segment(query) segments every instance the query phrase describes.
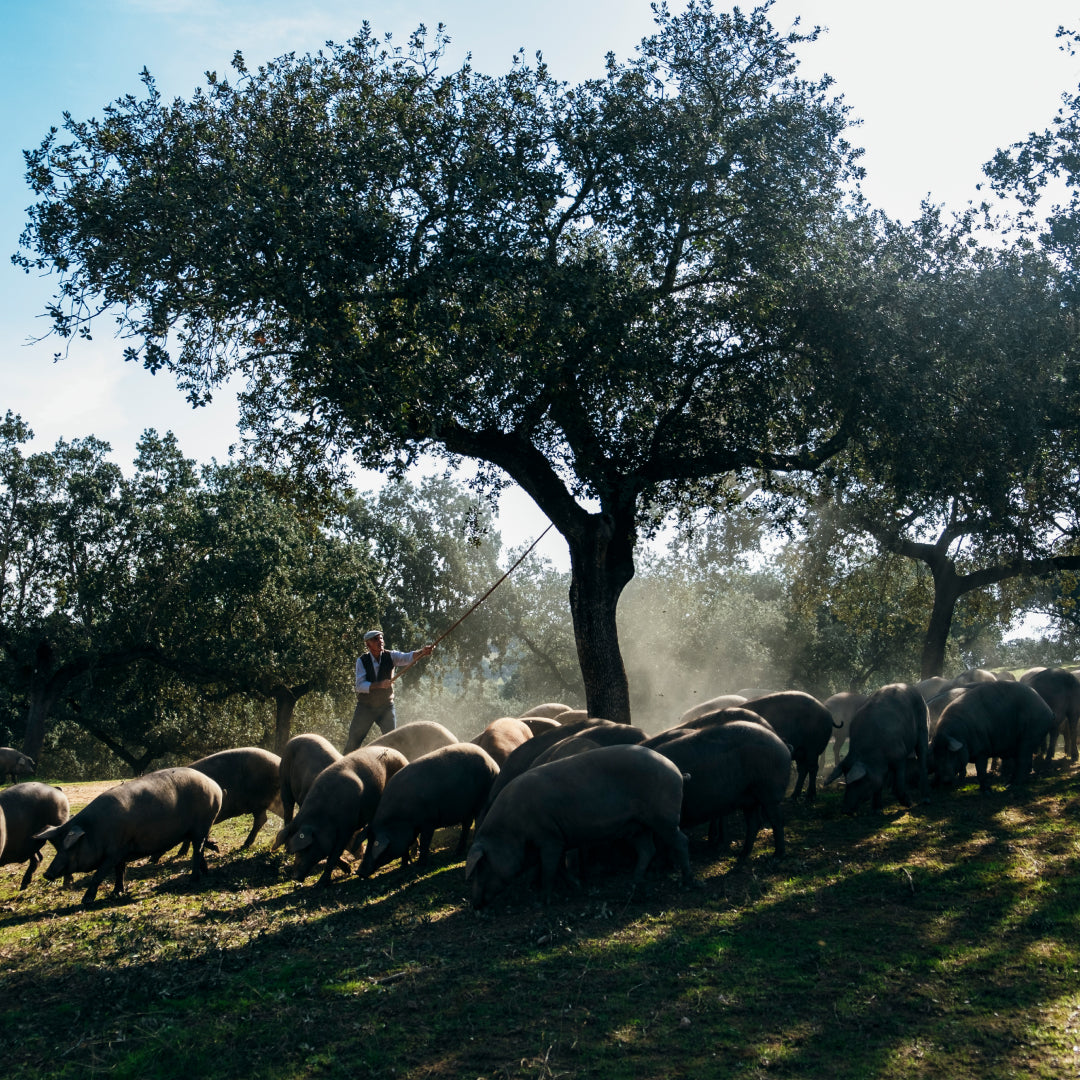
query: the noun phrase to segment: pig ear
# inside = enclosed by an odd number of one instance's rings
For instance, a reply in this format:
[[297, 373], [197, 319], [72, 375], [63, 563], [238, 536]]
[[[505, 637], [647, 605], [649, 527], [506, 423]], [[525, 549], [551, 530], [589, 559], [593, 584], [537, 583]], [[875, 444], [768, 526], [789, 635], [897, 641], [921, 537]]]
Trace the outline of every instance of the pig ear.
[[65, 850], [69, 849], [85, 835], [85, 830], [79, 826], [73, 826], [64, 838], [62, 844], [62, 849]]
[[957, 752], [963, 749], [963, 744], [955, 738], [950, 736], [947, 741], [948, 749], [953, 752]]
[[292, 838], [292, 846], [291, 850], [295, 853], [308, 847], [313, 843], [313, 838], [311, 832], [306, 829], [300, 829]]
[[388, 842], [384, 840], [378, 840], [372, 839], [365, 855], [373, 859], [378, 858], [388, 846]]
[[846, 777], [847, 783], [851, 784], [863, 778], [867, 775], [867, 770], [864, 764], [860, 762], [851, 768]]
[[271, 852], [275, 851], [284, 844], [287, 838], [286, 833], [288, 832], [289, 826], [285, 826], [277, 832], [277, 833], [271, 847]]
[[66, 828], [66, 823], [44, 829], [33, 835], [33, 839], [39, 839], [45, 841], [52, 841], [61, 832]]
[[466, 864], [466, 880], [471, 876], [486, 853], [481, 845], [474, 842], [467, 857]]

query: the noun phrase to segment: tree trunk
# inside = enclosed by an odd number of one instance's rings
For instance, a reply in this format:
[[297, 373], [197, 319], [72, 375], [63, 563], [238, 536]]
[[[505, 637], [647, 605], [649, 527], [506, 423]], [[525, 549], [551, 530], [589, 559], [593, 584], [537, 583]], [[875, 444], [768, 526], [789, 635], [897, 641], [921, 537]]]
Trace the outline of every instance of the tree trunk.
[[587, 706], [590, 716], [622, 723], [631, 723], [628, 682], [619, 646], [616, 615], [618, 601], [624, 588], [633, 576], [634, 532], [632, 522], [619, 524], [611, 514], [589, 515], [586, 528], [568, 541], [571, 561], [570, 605], [580, 666], [585, 686]]
[[286, 687], [279, 687], [274, 691], [275, 711], [275, 724], [274, 753], [281, 757], [285, 746], [291, 738], [291, 726], [297, 698], [295, 694]]
[[946, 560], [931, 566], [934, 582], [934, 598], [932, 610], [924, 641], [921, 663], [921, 678], [926, 679], [943, 674], [947, 644], [956, 604], [961, 593], [960, 583], [952, 563]]
[[54, 678], [32, 688], [29, 697], [29, 705], [24, 739], [21, 752], [38, 763], [43, 746], [48, 719], [61, 691], [74, 677], [58, 681]]

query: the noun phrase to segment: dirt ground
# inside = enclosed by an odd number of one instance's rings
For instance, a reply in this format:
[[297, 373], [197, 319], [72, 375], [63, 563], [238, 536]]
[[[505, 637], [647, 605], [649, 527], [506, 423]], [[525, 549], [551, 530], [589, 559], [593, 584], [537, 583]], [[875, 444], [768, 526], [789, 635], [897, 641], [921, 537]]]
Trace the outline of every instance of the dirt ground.
[[62, 789], [67, 796], [72, 810], [86, 805], [102, 792], [123, 782], [122, 780], [109, 780], [88, 783], [80, 782], [67, 782], [56, 785]]

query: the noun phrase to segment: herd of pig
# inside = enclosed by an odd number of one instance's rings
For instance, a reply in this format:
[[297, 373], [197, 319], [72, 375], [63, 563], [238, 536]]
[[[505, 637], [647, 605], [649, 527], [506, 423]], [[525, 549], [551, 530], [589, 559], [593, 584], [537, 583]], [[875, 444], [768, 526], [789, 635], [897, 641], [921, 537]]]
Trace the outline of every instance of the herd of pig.
[[889, 789], [904, 806], [912, 805], [911, 785], [925, 801], [932, 783], [953, 787], [973, 763], [981, 790], [988, 789], [990, 763], [996, 761], [1003, 781], [1023, 785], [1036, 762], [1042, 767], [1052, 759], [1060, 735], [1070, 760], [1077, 761], [1080, 679], [1069, 670], [1039, 668], [1014, 679], [978, 670], [914, 685], [890, 684], [869, 695], [837, 694], [823, 703], [800, 691], [746, 691], [713, 699], [685, 712], [676, 725], [654, 735], [551, 703], [518, 717], [497, 719], [470, 742], [461, 742], [440, 723], [409, 723], [344, 756], [319, 734], [291, 738], [281, 757], [252, 746], [222, 751], [183, 767], [158, 770], [104, 791], [73, 817], [62, 789], [23, 779], [35, 764], [16, 750], [0, 747], [0, 774], [18, 782], [0, 792], [0, 864], [28, 864], [19, 888], [29, 886], [47, 841], [57, 852], [43, 876], [49, 881], [92, 873], [81, 902], [89, 906], [109, 873], [115, 876], [114, 894], [124, 893], [126, 864], [190, 845], [193, 880], [208, 872], [205, 852], [214, 823], [250, 813], [254, 820], [243, 846], [252, 845], [272, 809], [285, 822], [272, 843], [293, 855], [293, 876], [302, 882], [322, 863], [318, 885], [329, 885], [336, 871], [366, 877], [397, 858], [404, 867], [418, 841], [420, 863], [427, 861], [434, 830], [459, 825], [458, 858], [466, 855], [466, 879], [474, 905], [482, 907], [530, 867], [537, 868], [545, 901], [567, 867], [566, 854], [574, 851], [579, 874], [587, 870], [589, 852], [618, 844], [635, 856], [634, 881], [639, 882], [661, 846], [664, 859], [692, 883], [686, 830], [708, 824], [710, 844], [722, 842], [725, 816], [741, 810], [746, 827], [739, 859], [747, 859], [762, 824], [771, 826], [776, 856], [784, 855], [783, 801], [795, 766], [794, 799], [815, 800], [818, 772], [832, 743], [834, 767], [826, 782], [844, 778], [844, 811], [854, 813], [866, 799], [879, 810]]

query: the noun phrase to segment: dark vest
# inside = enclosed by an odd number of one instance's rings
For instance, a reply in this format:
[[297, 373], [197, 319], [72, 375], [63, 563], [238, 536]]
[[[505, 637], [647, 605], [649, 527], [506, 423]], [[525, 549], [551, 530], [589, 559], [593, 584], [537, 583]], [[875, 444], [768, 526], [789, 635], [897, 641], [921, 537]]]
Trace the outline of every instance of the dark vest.
[[376, 671], [373, 657], [369, 652], [362, 655], [360, 659], [363, 665], [368, 682], [372, 683], [390, 678], [394, 670], [394, 664], [388, 650], [384, 650], [381, 655], [378, 670]]
[[[392, 677], [394, 670], [394, 664], [388, 650], [384, 649], [381, 655], [377, 671], [373, 656], [367, 651], [360, 657], [368, 682], [383, 681]], [[383, 706], [393, 701], [393, 686], [389, 688], [371, 688], [367, 696], [367, 704], [375, 708]]]

